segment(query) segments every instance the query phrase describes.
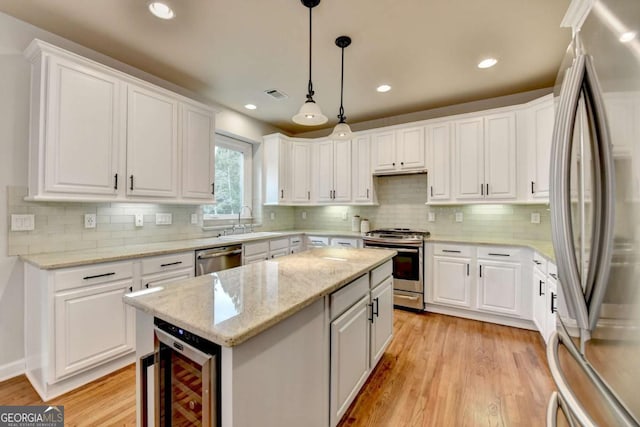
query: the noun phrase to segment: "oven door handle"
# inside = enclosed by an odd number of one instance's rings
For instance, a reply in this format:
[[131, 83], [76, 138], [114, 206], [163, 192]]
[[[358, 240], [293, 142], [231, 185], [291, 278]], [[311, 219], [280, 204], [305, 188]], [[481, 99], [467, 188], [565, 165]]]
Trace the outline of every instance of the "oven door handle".
[[368, 245], [364, 248], [383, 249], [394, 250], [399, 253], [419, 253], [419, 249], [408, 248], [398, 247], [388, 246], [384, 246]]
[[213, 355], [207, 354], [184, 342], [157, 328], [155, 328], [155, 334], [159, 342], [180, 353], [187, 358], [195, 362], [201, 366], [203, 366], [212, 359]]
[[414, 301], [418, 301], [420, 297], [416, 296], [408, 296], [399, 294], [395, 294], [394, 297], [394, 298], [403, 299]]

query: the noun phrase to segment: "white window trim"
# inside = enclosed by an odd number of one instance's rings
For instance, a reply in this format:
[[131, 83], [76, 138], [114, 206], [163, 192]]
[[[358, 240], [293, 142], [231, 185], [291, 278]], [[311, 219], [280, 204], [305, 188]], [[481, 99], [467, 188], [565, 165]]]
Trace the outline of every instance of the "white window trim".
[[[242, 152], [244, 157], [244, 164], [243, 201], [243, 206], [248, 206], [253, 210], [252, 204], [253, 162], [253, 149], [252, 144], [215, 132], [215, 145], [218, 146]], [[208, 221], [238, 219], [238, 214], [222, 214], [218, 215], [208, 214], [203, 214], [203, 220]], [[241, 219], [251, 219], [252, 217], [248, 209], [242, 209], [241, 214]]]

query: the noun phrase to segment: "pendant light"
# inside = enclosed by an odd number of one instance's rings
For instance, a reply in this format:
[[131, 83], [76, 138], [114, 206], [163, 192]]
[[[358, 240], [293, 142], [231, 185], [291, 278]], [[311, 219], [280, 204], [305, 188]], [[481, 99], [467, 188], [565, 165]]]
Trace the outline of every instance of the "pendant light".
[[344, 140], [348, 140], [352, 138], [352, 132], [349, 126], [346, 122], [346, 117], [344, 114], [343, 102], [344, 80], [344, 49], [351, 44], [351, 38], [347, 36], [340, 36], [335, 40], [335, 44], [341, 49], [341, 77], [340, 100], [340, 105], [338, 117], [339, 121], [335, 127], [331, 136], [332, 139]]
[[312, 9], [320, 3], [320, 0], [301, 0], [302, 4], [309, 9], [309, 71], [308, 92], [306, 96], [307, 100], [301, 107], [298, 113], [292, 117], [293, 122], [301, 125], [310, 126], [320, 125], [326, 123], [329, 119], [324, 115], [323, 115], [320, 108], [313, 99], [314, 92], [313, 88], [311, 70], [312, 72]]

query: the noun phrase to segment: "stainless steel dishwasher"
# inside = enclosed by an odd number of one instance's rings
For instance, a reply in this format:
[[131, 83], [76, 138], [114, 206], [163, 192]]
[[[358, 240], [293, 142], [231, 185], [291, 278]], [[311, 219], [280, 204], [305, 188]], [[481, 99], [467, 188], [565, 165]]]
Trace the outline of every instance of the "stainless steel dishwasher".
[[195, 275], [198, 276], [236, 267], [241, 266], [242, 264], [242, 245], [232, 245], [230, 246], [217, 247], [198, 251], [195, 254]]

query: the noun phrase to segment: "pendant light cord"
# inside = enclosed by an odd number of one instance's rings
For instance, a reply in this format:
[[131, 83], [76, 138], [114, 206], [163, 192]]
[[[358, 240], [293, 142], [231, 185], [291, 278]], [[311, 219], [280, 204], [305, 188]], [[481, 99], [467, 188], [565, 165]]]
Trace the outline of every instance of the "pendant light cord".
[[344, 79], [344, 47], [342, 47], [341, 50], [342, 59], [341, 62], [341, 78], [340, 105], [338, 119], [339, 117], [339, 123], [344, 123], [346, 119], [344, 115], [343, 101]]
[[313, 8], [309, 7], [309, 78], [308, 87], [307, 102], [314, 102], [313, 97], [314, 94], [312, 80], [312, 9]]

